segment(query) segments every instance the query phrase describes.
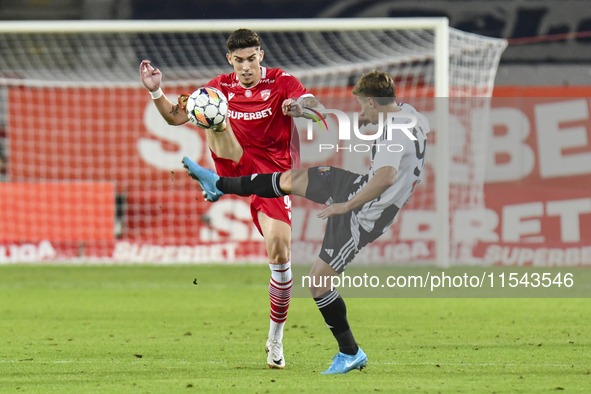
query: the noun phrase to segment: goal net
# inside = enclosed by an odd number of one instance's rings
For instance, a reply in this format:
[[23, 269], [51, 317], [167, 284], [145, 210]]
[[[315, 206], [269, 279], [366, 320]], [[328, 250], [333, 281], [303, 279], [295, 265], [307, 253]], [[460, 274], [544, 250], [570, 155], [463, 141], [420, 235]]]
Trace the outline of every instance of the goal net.
[[[230, 21], [4, 22], [0, 28], [0, 157], [5, 164], [0, 185], [0, 262], [40, 261], [171, 262], [229, 262], [266, 260], [264, 243], [250, 219], [249, 199], [225, 197], [214, 205], [204, 202], [195, 183], [183, 171], [180, 159], [185, 155], [208, 167], [214, 168], [202, 130], [187, 124], [172, 128], [161, 118], [139, 78], [139, 62], [147, 58], [163, 72], [163, 90], [173, 101], [179, 93], [188, 93], [222, 73], [233, 72], [225, 58], [227, 36], [237, 28], [248, 27], [258, 32], [265, 52], [264, 67], [279, 67], [295, 76], [319, 98], [349, 97], [352, 86], [363, 73], [376, 69], [387, 71], [395, 77], [398, 98], [407, 98], [436, 125], [429, 137], [430, 152], [423, 181], [382, 245], [401, 244], [394, 261], [429, 260], [460, 262], [471, 258], [471, 246], [476, 240], [462, 223], [475, 220], [484, 206], [483, 186], [486, 137], [486, 111], [500, 57], [507, 42], [449, 29], [445, 18], [397, 19]], [[294, 241], [319, 246], [317, 227], [294, 232]]]

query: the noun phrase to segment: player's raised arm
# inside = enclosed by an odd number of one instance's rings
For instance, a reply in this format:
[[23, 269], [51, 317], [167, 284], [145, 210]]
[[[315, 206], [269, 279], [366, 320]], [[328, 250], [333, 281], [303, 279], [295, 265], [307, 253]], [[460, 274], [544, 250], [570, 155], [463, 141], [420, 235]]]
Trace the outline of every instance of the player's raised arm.
[[162, 117], [171, 125], [178, 125], [186, 123], [189, 119], [178, 103], [175, 103], [169, 100], [164, 94], [160, 86], [162, 78], [162, 74], [160, 70], [152, 66], [150, 60], [143, 60], [140, 65], [140, 75], [143, 85], [149, 90], [152, 97], [153, 101]]

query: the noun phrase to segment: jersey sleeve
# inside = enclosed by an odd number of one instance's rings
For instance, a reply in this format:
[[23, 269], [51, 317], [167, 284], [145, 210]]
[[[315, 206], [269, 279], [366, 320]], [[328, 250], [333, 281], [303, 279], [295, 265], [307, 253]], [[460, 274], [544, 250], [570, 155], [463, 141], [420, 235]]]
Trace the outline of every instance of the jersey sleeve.
[[205, 83], [205, 87], [211, 87], [221, 90], [221, 86], [220, 84], [222, 76], [222, 75], [219, 76], [213, 79], [206, 84]]
[[285, 92], [285, 98], [291, 98], [295, 99], [299, 102], [302, 98], [314, 96], [310, 93], [309, 93], [299, 80], [286, 72], [282, 72], [282, 74], [278, 78], [280, 80]]

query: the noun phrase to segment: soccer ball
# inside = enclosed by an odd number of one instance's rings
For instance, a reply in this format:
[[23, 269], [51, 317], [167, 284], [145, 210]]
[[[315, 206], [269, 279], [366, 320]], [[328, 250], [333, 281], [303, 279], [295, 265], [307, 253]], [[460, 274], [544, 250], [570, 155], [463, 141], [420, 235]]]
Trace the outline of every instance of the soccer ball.
[[187, 101], [186, 112], [191, 122], [201, 128], [209, 129], [219, 125], [225, 121], [228, 108], [228, 102], [225, 96], [220, 90], [210, 87], [201, 87], [191, 94]]

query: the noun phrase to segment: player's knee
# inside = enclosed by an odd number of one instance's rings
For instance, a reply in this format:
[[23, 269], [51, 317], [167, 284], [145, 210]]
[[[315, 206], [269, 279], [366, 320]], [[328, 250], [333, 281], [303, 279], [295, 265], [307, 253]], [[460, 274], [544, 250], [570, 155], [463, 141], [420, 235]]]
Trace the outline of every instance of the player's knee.
[[271, 245], [268, 249], [268, 254], [270, 264], [284, 264], [290, 260], [290, 246], [289, 242], [286, 242], [278, 239], [271, 243]]
[[[311, 295], [313, 298], [317, 298], [321, 296], [327, 292], [327, 288], [326, 288], [323, 286], [313, 286], [311, 283], [309, 286], [309, 290]], [[314, 277], [310, 277], [312, 278], [311, 281], [315, 279]]]
[[310, 276], [311, 280], [310, 279], [309, 289], [310, 293], [313, 298], [317, 298], [322, 296], [332, 289], [331, 284], [329, 277], [321, 276]]
[[280, 181], [280, 187], [283, 192], [290, 194], [291, 192], [291, 180], [292, 172], [293, 171], [289, 170], [281, 174]]
[[309, 273], [310, 281], [308, 286], [311, 294], [314, 299], [321, 296], [327, 292], [333, 289], [335, 283], [333, 278], [339, 274], [335, 270], [326, 263], [324, 261], [318, 260], [311, 269]]
[[289, 250], [279, 250], [272, 254], [269, 254], [269, 260], [270, 264], [283, 264], [289, 261], [290, 261], [290, 257]]
[[308, 185], [308, 169], [293, 169], [295, 170], [290, 170], [289, 175], [286, 179], [289, 183], [289, 193], [297, 195], [304, 196]]
[[316, 298], [325, 293], [324, 288], [322, 281], [322, 276], [315, 264], [312, 268], [309, 273], [310, 279], [308, 287], [312, 297]]

